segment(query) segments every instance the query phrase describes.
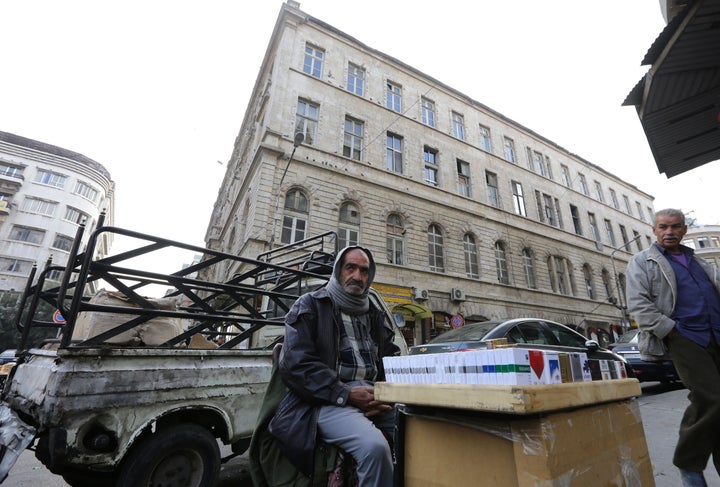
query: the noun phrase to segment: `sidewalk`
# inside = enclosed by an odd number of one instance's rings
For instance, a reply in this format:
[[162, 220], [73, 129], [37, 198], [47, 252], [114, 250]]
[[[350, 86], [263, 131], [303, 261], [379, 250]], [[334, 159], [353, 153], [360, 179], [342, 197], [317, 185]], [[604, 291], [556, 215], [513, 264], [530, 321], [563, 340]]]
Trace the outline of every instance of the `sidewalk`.
[[[688, 404], [687, 395], [688, 391], [680, 386], [665, 386], [658, 383], [642, 383], [643, 396], [638, 399], [647, 443], [655, 478], [656, 487], [681, 487], [681, 483], [678, 470], [672, 463], [673, 452], [677, 439], [679, 425], [684, 411]], [[709, 487], [720, 487], [720, 478], [714, 467], [711, 458], [705, 471], [705, 476]]]

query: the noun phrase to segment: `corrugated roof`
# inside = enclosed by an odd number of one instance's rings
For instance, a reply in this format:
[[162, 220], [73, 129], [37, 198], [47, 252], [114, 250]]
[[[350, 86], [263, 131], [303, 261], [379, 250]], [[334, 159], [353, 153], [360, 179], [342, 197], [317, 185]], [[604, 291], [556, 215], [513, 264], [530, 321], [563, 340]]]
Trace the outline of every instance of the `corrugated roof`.
[[630, 92], [622, 105], [635, 105], [660, 173], [671, 177], [720, 158], [720, 0], [696, 0], [689, 3], [682, 12], [673, 18], [651, 46], [643, 60], [643, 64], [651, 64], [649, 71]]

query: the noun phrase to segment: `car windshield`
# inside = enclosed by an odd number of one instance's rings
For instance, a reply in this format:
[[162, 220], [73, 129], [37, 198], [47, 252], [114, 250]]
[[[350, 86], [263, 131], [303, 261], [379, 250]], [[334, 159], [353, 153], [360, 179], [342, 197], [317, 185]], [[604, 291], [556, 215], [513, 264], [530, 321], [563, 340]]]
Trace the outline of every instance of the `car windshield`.
[[635, 337], [639, 331], [638, 329], [633, 329], [628, 331], [619, 337], [616, 343], [628, 343], [632, 341]]
[[500, 323], [498, 322], [481, 322], [483, 323], [469, 324], [462, 327], [444, 333], [431, 340], [430, 343], [443, 343], [461, 341], [480, 341], [494, 328]]

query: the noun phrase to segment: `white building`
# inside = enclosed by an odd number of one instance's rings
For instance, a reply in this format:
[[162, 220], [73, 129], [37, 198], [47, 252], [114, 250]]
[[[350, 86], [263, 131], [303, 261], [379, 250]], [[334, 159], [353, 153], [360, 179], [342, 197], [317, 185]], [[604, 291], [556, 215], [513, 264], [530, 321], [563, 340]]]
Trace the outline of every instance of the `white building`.
[[652, 243], [653, 196], [447, 85], [301, 11], [297, 2], [289, 1], [281, 8], [205, 237], [208, 247], [251, 257], [275, 246], [335, 229], [341, 244], [358, 243], [371, 249], [378, 264], [375, 287], [406, 321], [408, 343], [421, 343], [462, 321], [529, 316], [550, 319], [574, 326], [604, 342], [620, 326], [622, 301], [616, 290], [630, 255]]
[[[48, 144], [5, 132], [0, 132], [0, 290], [23, 290], [33, 265], [37, 264], [39, 270], [44, 269], [48, 258], [52, 257], [52, 265], [65, 265], [79, 225], [84, 221], [88, 229], [93, 229], [102, 212], [106, 212], [105, 225], [112, 225], [114, 212], [114, 184], [108, 171], [100, 164], [81, 154]], [[106, 255], [111, 243], [106, 236], [101, 240], [97, 254]], [[91, 232], [85, 232], [82, 250]], [[57, 277], [59, 273], [54, 273], [50, 278]]]
[[689, 226], [688, 230], [682, 243], [687, 246], [693, 248], [696, 254], [711, 263], [720, 267], [720, 225], [702, 225], [698, 226]]

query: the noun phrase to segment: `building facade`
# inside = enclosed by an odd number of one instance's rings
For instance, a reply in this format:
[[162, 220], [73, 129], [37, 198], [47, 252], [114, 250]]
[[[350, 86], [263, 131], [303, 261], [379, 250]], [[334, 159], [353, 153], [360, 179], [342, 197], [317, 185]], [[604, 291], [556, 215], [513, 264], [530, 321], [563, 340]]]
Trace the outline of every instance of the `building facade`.
[[[5, 132], [0, 132], [0, 290], [23, 290], [34, 264], [42, 271], [51, 256], [53, 265], [65, 266], [79, 225], [84, 222], [89, 229], [93, 229], [103, 211], [106, 215], [104, 224], [112, 226], [114, 210], [114, 184], [108, 171], [100, 164], [80, 154], [55, 146]], [[101, 241], [97, 252], [106, 255], [111, 243], [106, 235]], [[86, 232], [83, 238], [85, 244], [91, 232]], [[59, 271], [53, 274], [48, 278], [59, 278]]]
[[689, 226], [688, 230], [682, 243], [687, 246], [693, 248], [696, 254], [716, 266], [720, 267], [720, 225], [701, 225], [697, 226]]
[[439, 333], [469, 321], [527, 316], [549, 319], [573, 326], [604, 343], [621, 331], [623, 271], [630, 255], [652, 243], [653, 197], [477, 101], [301, 11], [297, 2], [288, 1], [281, 9], [205, 235], [208, 247], [248, 256], [330, 230], [338, 231], [340, 246], [358, 243], [371, 249], [378, 265], [375, 286], [399, 315], [403, 315], [408, 343], [423, 343]]

